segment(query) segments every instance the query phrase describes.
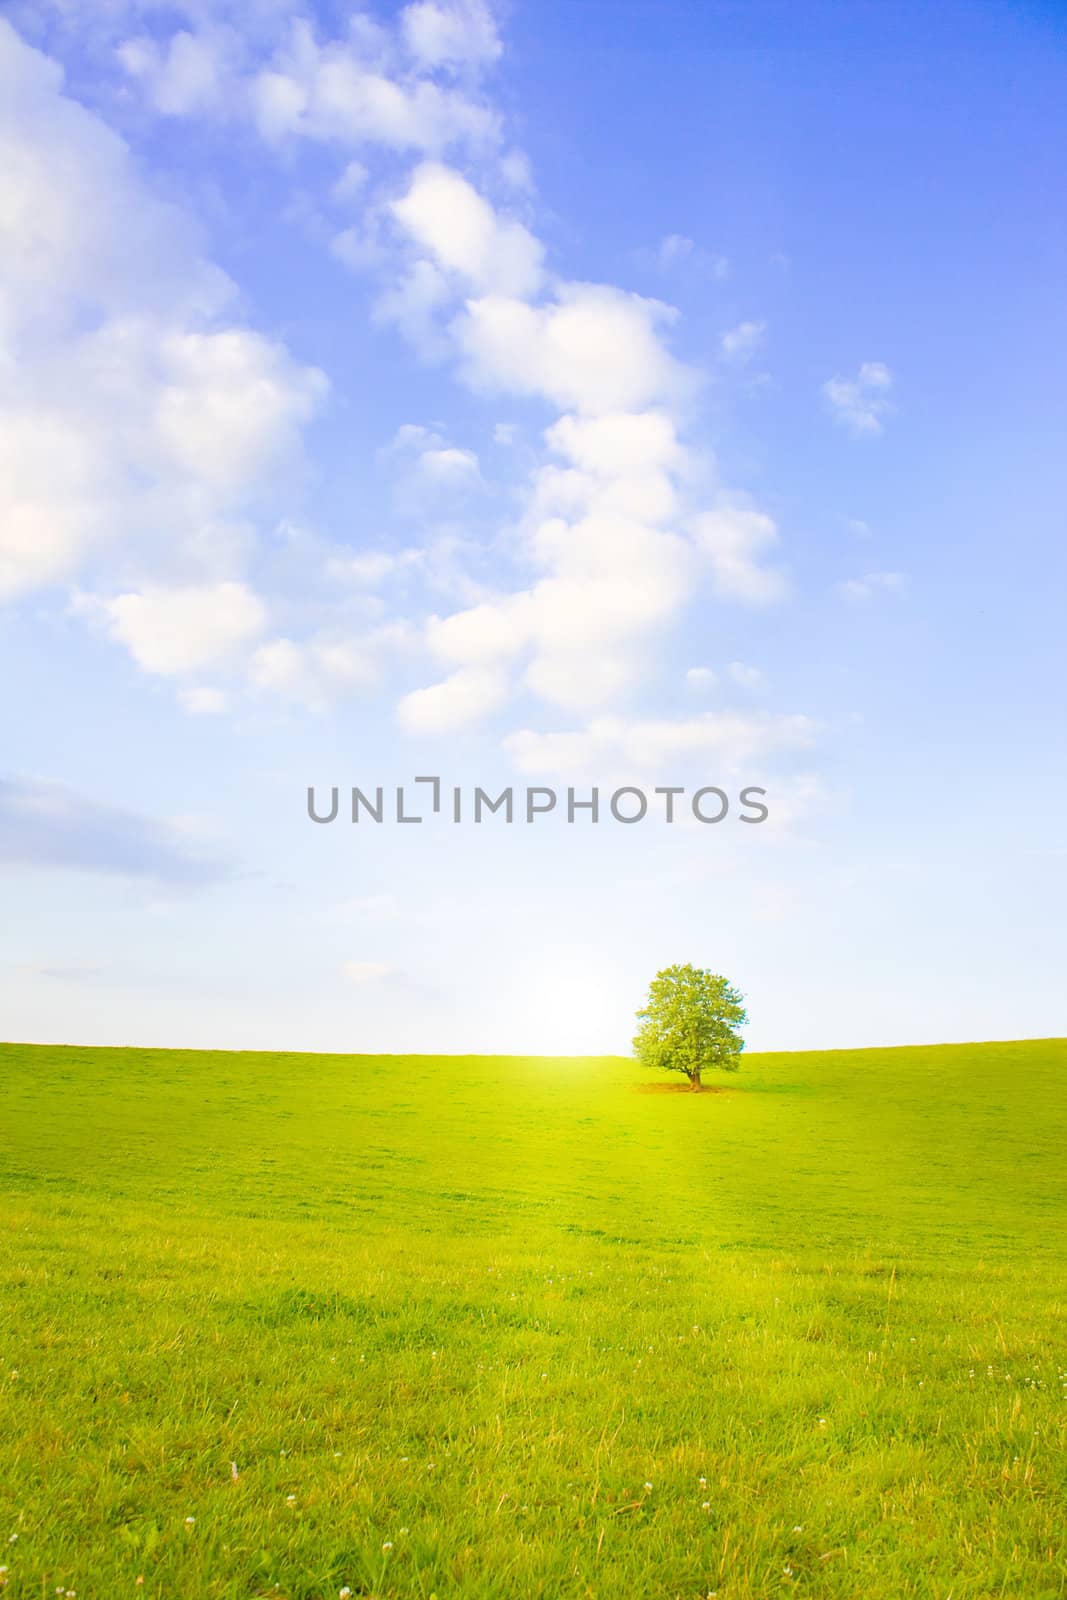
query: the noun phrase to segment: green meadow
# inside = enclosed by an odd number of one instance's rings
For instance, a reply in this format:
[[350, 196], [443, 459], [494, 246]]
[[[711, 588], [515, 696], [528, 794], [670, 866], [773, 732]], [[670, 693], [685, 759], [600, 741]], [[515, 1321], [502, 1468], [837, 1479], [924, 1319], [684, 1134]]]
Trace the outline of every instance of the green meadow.
[[0, 1046], [0, 1563], [7, 1597], [336, 1600], [337, 1595], [480, 1600], [675, 1600], [801, 1595], [837, 1600], [1042, 1600], [1067, 1593], [1064, 1309], [1067, 1205], [1067, 1041], [751, 1056], [717, 1093], [652, 1092], [629, 1060], [337, 1056]]

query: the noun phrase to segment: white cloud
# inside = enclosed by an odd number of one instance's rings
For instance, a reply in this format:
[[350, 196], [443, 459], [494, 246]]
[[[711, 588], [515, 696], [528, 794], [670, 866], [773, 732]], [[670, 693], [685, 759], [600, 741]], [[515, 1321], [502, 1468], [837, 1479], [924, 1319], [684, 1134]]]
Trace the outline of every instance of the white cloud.
[[340, 177], [331, 185], [330, 193], [332, 200], [344, 205], [362, 192], [368, 181], [369, 175], [366, 166], [354, 158], [347, 163]]
[[502, 48], [490, 10], [481, 0], [451, 0], [450, 4], [435, 0], [418, 0], [401, 11], [401, 28], [406, 45], [418, 63], [425, 68], [492, 62], [500, 56]]
[[880, 362], [863, 362], [855, 379], [847, 379], [835, 376], [823, 384], [822, 391], [830, 405], [835, 418], [844, 426], [858, 435], [874, 435], [883, 432], [883, 420], [892, 408], [888, 396], [893, 380], [889, 367]]
[[431, 255], [438, 268], [458, 275], [468, 287], [482, 293], [523, 298], [536, 293], [541, 284], [543, 248], [538, 240], [517, 220], [501, 217], [462, 175], [439, 163], [428, 162], [416, 167], [406, 193], [390, 204], [390, 214], [407, 236]]
[[400, 509], [423, 518], [428, 512], [440, 509], [443, 496], [463, 496], [484, 487], [478, 456], [474, 451], [454, 445], [438, 431], [416, 424], [402, 424], [387, 449], [381, 452], [381, 459], [399, 471], [395, 498]]
[[448, 446], [426, 450], [418, 457], [418, 471], [435, 486], [446, 484], [468, 484], [480, 478], [478, 458], [474, 452], [456, 447]]
[[696, 539], [712, 561], [714, 590], [723, 599], [758, 605], [773, 603], [785, 594], [785, 581], [779, 570], [762, 565], [762, 558], [778, 544], [777, 528], [770, 517], [741, 503], [723, 503], [715, 509], [695, 518], [694, 528]]
[[195, 231], [176, 209], [155, 199], [141, 184], [125, 145], [102, 121], [62, 92], [62, 72], [55, 62], [23, 42], [7, 22], [0, 18], [0, 152], [4, 180], [0, 198], [0, 336], [6, 340], [62, 335], [88, 311], [124, 314], [167, 311], [173, 321], [218, 311], [232, 291], [227, 277], [199, 254]]
[[315, 711], [323, 711], [339, 699], [372, 691], [379, 687], [388, 657], [407, 646], [409, 629], [402, 623], [388, 623], [357, 636], [323, 632], [303, 642], [283, 637], [268, 641], [251, 654], [248, 677], [253, 687]]
[[379, 32], [354, 26], [346, 39], [319, 44], [308, 21], [300, 17], [292, 22], [288, 43], [277, 53], [270, 67], [256, 73], [249, 86], [252, 115], [262, 136], [273, 143], [294, 136], [349, 145], [380, 144], [396, 149], [436, 153], [455, 143], [478, 146], [494, 142], [498, 134], [498, 116], [456, 89], [444, 88], [426, 78], [402, 81], [388, 74], [383, 58], [387, 53]]
[[[380, 315], [397, 321], [428, 360], [458, 354], [461, 377], [473, 388], [542, 399], [564, 412], [543, 435], [550, 457], [534, 470], [513, 547], [525, 571], [511, 593], [484, 595], [449, 618], [430, 618], [425, 633], [430, 652], [459, 669], [453, 677], [403, 700], [401, 718], [457, 728], [482, 718], [509, 691], [503, 664], [516, 662], [515, 683], [556, 705], [585, 713], [605, 708], [628, 692], [646, 669], [649, 651], [707, 572], [721, 599], [766, 604], [784, 593], [784, 579], [764, 561], [778, 534], [769, 518], [720, 494], [714, 510], [694, 519], [685, 492], [709, 465], [693, 459], [679, 442], [677, 416], [697, 379], [671, 355], [663, 336], [677, 314], [662, 302], [605, 285], [547, 279], [541, 244], [524, 226], [498, 213], [466, 178], [434, 161], [417, 166], [402, 197], [387, 208], [403, 235], [406, 263], [379, 306]], [[436, 471], [453, 482], [474, 481], [475, 462], [440, 437], [408, 425], [395, 443], [418, 459], [414, 481]], [[510, 443], [513, 429], [503, 423], [494, 436]], [[753, 324], [738, 343], [756, 341]]]
[[387, 552], [369, 550], [358, 552], [350, 556], [336, 556], [329, 558], [326, 564], [326, 573], [330, 579], [362, 586], [372, 587], [394, 574], [398, 568], [408, 564], [416, 552], [402, 552], [395, 554]]
[[165, 676], [194, 672], [229, 658], [265, 628], [268, 616], [261, 600], [244, 583], [226, 582], [208, 586], [180, 588], [148, 588], [141, 592], [124, 593], [107, 600], [82, 597], [78, 607], [100, 617], [113, 637], [123, 643], [144, 671]]
[[504, 739], [504, 746], [522, 773], [532, 775], [612, 775], [623, 770], [635, 777], [666, 774], [672, 762], [680, 763], [690, 758], [713, 757], [728, 772], [745, 763], [813, 745], [818, 725], [801, 715], [742, 714], [731, 712], [708, 712], [685, 719], [626, 720], [615, 716], [594, 719], [578, 732], [545, 733], [523, 730]]
[[432, 652], [443, 660], [468, 666], [507, 659], [521, 650], [529, 635], [529, 596], [517, 595], [492, 602], [486, 602], [453, 614], [446, 618], [430, 617], [427, 627], [427, 643]]
[[[705, 576], [720, 599], [765, 604], [785, 591], [781, 575], [766, 560], [778, 536], [771, 519], [717, 490], [712, 510], [695, 516], [689, 490], [710, 465], [687, 452], [678, 439], [679, 415], [697, 380], [671, 353], [665, 337], [677, 314], [670, 306], [612, 285], [564, 281], [547, 276], [542, 243], [520, 218], [494, 206], [469, 177], [439, 159], [448, 145], [496, 146], [498, 119], [473, 93], [469, 71], [449, 86], [421, 75], [488, 64], [500, 51], [491, 13], [478, 0], [424, 0], [401, 11], [398, 34], [357, 18], [344, 36], [323, 42], [299, 19], [264, 71], [236, 73], [264, 137], [323, 139], [344, 150], [376, 143], [420, 157], [390, 200], [371, 193], [360, 220], [332, 240], [333, 252], [353, 266], [389, 274], [376, 315], [397, 325], [427, 359], [452, 358], [470, 387], [543, 400], [563, 414], [545, 432], [546, 455], [530, 476], [526, 503], [510, 543], [520, 569], [511, 592], [489, 594], [477, 583], [464, 609], [425, 625], [427, 651], [451, 669], [448, 677], [406, 696], [399, 712], [404, 726], [457, 728], [490, 714], [517, 684], [555, 705], [588, 715], [612, 705], [647, 671], [649, 652]], [[395, 447], [409, 462], [397, 503], [421, 516], [449, 493], [482, 485], [477, 456], [437, 432], [407, 427]], [[320, 695], [323, 674], [310, 647], [279, 639], [256, 652], [255, 679], [310, 700]], [[680, 234], [662, 245], [659, 261], [721, 277], [727, 265]], [[388, 573], [381, 553], [333, 558], [329, 570], [345, 583], [378, 582]], [[724, 352], [737, 360], [757, 345], [763, 324], [747, 323], [724, 337]], [[216, 429], [192, 396], [185, 415], [202, 455]], [[529, 169], [511, 153], [513, 183], [528, 205]], [[374, 182], [361, 163], [340, 198]], [[500, 423], [496, 440], [513, 437]]]
[[531, 194], [535, 188], [532, 170], [528, 157], [522, 150], [514, 149], [504, 154], [500, 159], [498, 165], [500, 174], [504, 181], [514, 189], [525, 194]]
[[717, 280], [722, 280], [729, 276], [730, 264], [725, 256], [709, 252], [687, 236], [675, 233], [664, 236], [654, 254], [654, 262], [662, 271], [669, 271], [680, 266], [684, 266], [704, 276]]
[[282, 345], [250, 330], [218, 325], [233, 287], [201, 253], [193, 228], [171, 207], [158, 203], [142, 184], [125, 146], [100, 120], [63, 94], [59, 70], [0, 21], [0, 292], [0, 598], [69, 578], [92, 557], [121, 558], [143, 574], [220, 575], [240, 557], [249, 536], [243, 519], [252, 502], [276, 484], [278, 468], [299, 455], [300, 431], [326, 392], [322, 374], [297, 365]]
[[244, 329], [209, 333], [185, 332], [168, 335], [163, 341], [155, 419], [159, 442], [175, 464], [227, 494], [256, 479], [274, 461], [293, 450], [300, 426], [311, 418], [325, 392], [326, 380], [316, 369], [296, 369], [285, 351], [273, 342]]
[[720, 349], [724, 359], [732, 362], [741, 363], [749, 360], [763, 342], [767, 325], [764, 321], [744, 321], [724, 333], [720, 341]]
[[116, 51], [120, 62], [129, 75], [142, 83], [150, 103], [157, 112], [166, 115], [187, 115], [226, 110], [228, 105], [227, 84], [233, 70], [236, 42], [231, 30], [211, 29], [194, 33], [181, 29], [163, 46], [148, 37], [137, 37], [123, 42]]
[[906, 585], [906, 578], [904, 574], [894, 571], [880, 571], [865, 574], [861, 577], [845, 580], [836, 585], [837, 592], [846, 600], [852, 603], [864, 603], [873, 598], [876, 593], [899, 593]]
[[228, 709], [228, 702], [226, 696], [221, 690], [210, 687], [198, 687], [181, 691], [179, 698], [185, 710], [192, 715], [221, 715]]
[[673, 310], [662, 303], [605, 285], [568, 283], [559, 286], [554, 300], [540, 307], [498, 294], [470, 300], [452, 328], [464, 359], [464, 372], [474, 387], [541, 396], [566, 409], [592, 414], [641, 410], [686, 389], [686, 373], [663, 346], [657, 330], [676, 317]]
[[766, 676], [759, 668], [737, 661], [731, 661], [728, 666], [727, 671], [731, 681], [740, 687], [747, 690], [756, 691], [763, 689], [766, 685]]
[[507, 678], [498, 668], [462, 667], [445, 680], [425, 688], [412, 691], [401, 700], [398, 713], [401, 726], [410, 732], [431, 734], [455, 732], [483, 719], [504, 704], [508, 690]]
[[709, 691], [715, 688], [718, 681], [717, 674], [711, 669], [702, 666], [688, 669], [685, 676], [687, 685], [694, 690]]
[[685, 453], [679, 444], [673, 419], [666, 412], [651, 410], [643, 412], [620, 412], [590, 417], [566, 415], [546, 431], [546, 441], [555, 452], [569, 459], [576, 467], [607, 480], [630, 479], [652, 473], [670, 472], [679, 468], [685, 463]]

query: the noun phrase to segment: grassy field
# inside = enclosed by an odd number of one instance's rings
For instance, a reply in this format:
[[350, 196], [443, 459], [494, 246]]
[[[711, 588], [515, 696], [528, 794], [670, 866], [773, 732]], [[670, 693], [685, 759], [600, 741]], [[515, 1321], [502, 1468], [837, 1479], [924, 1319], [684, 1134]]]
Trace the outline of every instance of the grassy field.
[[484, 1600], [596, 1596], [600, 1600], [729, 1600], [794, 1594], [848, 1600], [1042, 1600], [1067, 1593], [1064, 1467], [1067, 1041], [754, 1056], [723, 1093], [648, 1093], [626, 1060], [342, 1057], [0, 1046], [0, 1579], [16, 1597], [333, 1600], [337, 1595]]

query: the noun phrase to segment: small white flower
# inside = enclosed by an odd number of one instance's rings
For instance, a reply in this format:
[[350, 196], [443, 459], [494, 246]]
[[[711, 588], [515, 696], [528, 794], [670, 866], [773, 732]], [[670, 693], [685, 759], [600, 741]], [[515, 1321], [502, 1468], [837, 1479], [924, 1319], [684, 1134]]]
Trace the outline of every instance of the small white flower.
[[803, 1525], [794, 1525], [793, 1530], [796, 1533], [803, 1531]]
[[382, 1553], [391, 1551], [394, 1547], [392, 1542], [388, 1541], [382, 1543]]
[[345, 1586], [340, 1589], [339, 1593], [338, 1600], [350, 1600], [352, 1593], [350, 1586]]
[[295, 1505], [296, 1501], [296, 1494], [291, 1494], [286, 1497], [288, 1505]]
[[653, 1488], [653, 1484], [646, 1481], [644, 1485], [646, 1492], [651, 1492]]
[[184, 1520], [186, 1526], [192, 1527], [195, 1523], [195, 1517], [189, 1514]]
[[710, 1511], [711, 1507], [711, 1503], [706, 1501], [702, 1503], [702, 1508], [705, 1512]]

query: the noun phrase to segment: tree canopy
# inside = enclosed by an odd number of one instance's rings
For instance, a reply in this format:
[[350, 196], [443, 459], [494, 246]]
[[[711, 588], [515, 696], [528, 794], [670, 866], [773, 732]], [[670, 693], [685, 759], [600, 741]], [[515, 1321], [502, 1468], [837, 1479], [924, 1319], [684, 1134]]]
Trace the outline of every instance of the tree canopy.
[[645, 1006], [636, 1014], [640, 1027], [633, 1041], [634, 1054], [642, 1065], [686, 1075], [694, 1089], [701, 1089], [701, 1073], [707, 1069], [738, 1070], [744, 1042], [738, 1029], [748, 1021], [742, 995], [723, 976], [687, 964], [669, 966], [658, 973], [651, 984]]

